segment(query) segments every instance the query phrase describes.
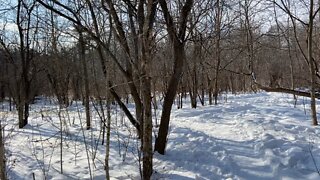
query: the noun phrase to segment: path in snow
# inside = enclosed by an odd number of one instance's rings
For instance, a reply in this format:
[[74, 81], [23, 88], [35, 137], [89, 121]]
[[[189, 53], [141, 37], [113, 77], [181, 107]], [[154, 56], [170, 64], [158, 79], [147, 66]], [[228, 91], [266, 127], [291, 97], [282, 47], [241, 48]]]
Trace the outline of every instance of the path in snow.
[[201, 107], [195, 110], [187, 108], [174, 111], [172, 118], [172, 127], [169, 139], [167, 155], [163, 156], [157, 155], [161, 162], [157, 161], [160, 177], [167, 179], [278, 179], [320, 179], [312, 159], [310, 150], [315, 158], [316, 162], [320, 167], [319, 142], [320, 138], [319, 134], [319, 128], [310, 126], [311, 121], [304, 111], [303, 99], [299, 99], [297, 108], [293, 107], [292, 97], [288, 95], [269, 93], [260, 93], [256, 94], [248, 94], [228, 97], [228, 101], [217, 106]]

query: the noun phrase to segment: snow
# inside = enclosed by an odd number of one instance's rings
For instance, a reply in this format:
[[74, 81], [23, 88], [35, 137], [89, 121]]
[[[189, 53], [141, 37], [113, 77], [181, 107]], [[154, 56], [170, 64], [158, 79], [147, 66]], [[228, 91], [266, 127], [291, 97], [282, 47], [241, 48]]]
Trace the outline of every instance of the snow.
[[[233, 95], [225, 93], [220, 100], [220, 104], [209, 106], [200, 106], [196, 109], [190, 109], [187, 101], [183, 109], [173, 109], [166, 155], [154, 154], [154, 172], [153, 179], [179, 179], [183, 180], [194, 179], [204, 180], [209, 179], [282, 179], [286, 180], [295, 179], [320, 179], [317, 169], [320, 165], [320, 128], [311, 125], [309, 102], [308, 98], [299, 97], [295, 108], [292, 95], [276, 93], [259, 92], [259, 93]], [[0, 113], [1, 122], [5, 127], [5, 134], [9, 179], [32, 179], [33, 173], [36, 179], [90, 179], [90, 168], [94, 179], [105, 179], [104, 164], [105, 146], [101, 145], [100, 126], [97, 112], [92, 109], [93, 125], [92, 130], [85, 130], [85, 117], [82, 104], [74, 104], [70, 107], [61, 111], [61, 121], [63, 125], [63, 174], [60, 173], [60, 120], [58, 116], [58, 107], [43, 99], [31, 107], [29, 124], [23, 129], [18, 129], [16, 114], [7, 112], [6, 105], [0, 105]], [[112, 118], [111, 146], [110, 155], [110, 171], [111, 179], [140, 179], [138, 154], [139, 144], [136, 133], [122, 112], [114, 108]], [[85, 136], [87, 147], [83, 144]], [[96, 156], [93, 164], [92, 156]]]

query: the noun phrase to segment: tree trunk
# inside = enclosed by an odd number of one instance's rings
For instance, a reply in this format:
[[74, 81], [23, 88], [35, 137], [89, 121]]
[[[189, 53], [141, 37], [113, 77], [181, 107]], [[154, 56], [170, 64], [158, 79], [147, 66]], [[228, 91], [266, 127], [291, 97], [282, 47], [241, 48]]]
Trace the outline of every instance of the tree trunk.
[[213, 104], [212, 93], [212, 84], [211, 86], [212, 81], [209, 77], [209, 75], [207, 75], [208, 87], [208, 91], [209, 101], [209, 105], [212, 105]]
[[24, 120], [24, 126], [28, 124], [29, 110], [29, 103], [27, 102], [25, 102], [24, 107], [24, 117], [23, 122]]
[[142, 88], [143, 94], [144, 108], [144, 116], [143, 114], [144, 119], [143, 130], [143, 179], [150, 179], [151, 176], [153, 172], [152, 163], [153, 152], [152, 149], [152, 110], [151, 105], [152, 101], [151, 94], [151, 79], [150, 75], [147, 71], [150, 71], [149, 67], [146, 67], [146, 77], [142, 80], [143, 87]]
[[104, 128], [106, 128], [106, 148], [105, 163], [106, 179], [106, 180], [110, 180], [109, 165], [110, 148], [110, 144], [111, 130], [111, 107], [110, 98], [108, 94], [107, 95], [107, 124], [104, 123]]
[[215, 7], [216, 11], [215, 24], [215, 31], [217, 32], [215, 40], [215, 49], [216, 61], [215, 74], [214, 93], [214, 101], [215, 105], [217, 105], [219, 90], [218, 84], [219, 80], [220, 67], [221, 61], [221, 55], [220, 51], [221, 51], [220, 45], [221, 35], [221, 11], [222, 13], [221, 9], [220, 0], [217, 0]]
[[1, 122], [0, 120], [0, 176], [1, 180], [5, 180], [7, 179], [6, 174], [6, 165], [5, 150], [3, 139], [2, 133], [3, 133]]
[[313, 51], [312, 46], [313, 41], [312, 43], [313, 37], [312, 39], [313, 33], [313, 22], [314, 18], [313, 17], [314, 1], [312, 0], [310, 0], [309, 22], [308, 27], [308, 42], [307, 40], [308, 46], [308, 57], [311, 82], [311, 93], [310, 91], [311, 99], [311, 113], [313, 125], [318, 125], [317, 118], [316, 106], [315, 95], [315, 84], [316, 82], [315, 77], [316, 79], [315, 70], [315, 65], [313, 60], [312, 51]]
[[[197, 95], [195, 91], [194, 93], [194, 87], [189, 87], [189, 92], [191, 103], [191, 108], [195, 108], [193, 109], [197, 108]], [[195, 86], [194, 84], [193, 86]]]
[[80, 55], [79, 53], [81, 63], [82, 63], [84, 83], [84, 102], [86, 117], [86, 128], [88, 131], [91, 127], [91, 119], [90, 112], [89, 95], [89, 84], [87, 68], [87, 64], [85, 56], [85, 44], [83, 35], [81, 31], [81, 29], [79, 29], [79, 37]]
[[24, 114], [24, 106], [20, 103], [21, 104], [16, 104], [17, 108], [18, 114], [19, 128], [23, 128], [26, 124], [26, 122], [24, 116], [25, 112]]
[[0, 102], [4, 100], [5, 98], [5, 87], [4, 89], [5, 86], [1, 84], [0, 87]]
[[161, 118], [160, 126], [158, 136], [156, 139], [155, 144], [155, 151], [159, 152], [159, 153], [164, 155], [167, 141], [167, 139], [169, 124], [171, 111], [174, 100], [177, 90], [180, 79], [183, 72], [183, 68], [184, 62], [185, 57], [184, 44], [183, 44], [179, 42], [175, 42], [174, 45], [174, 72], [172, 76], [171, 77], [168, 88], [165, 94], [163, 108]]
[[201, 90], [201, 94], [199, 96], [200, 101], [202, 106], [206, 105], [205, 104], [205, 90], [204, 79], [204, 75], [202, 75]]
[[[292, 44], [290, 40], [291, 35], [290, 30], [288, 30], [286, 40], [288, 44], [288, 52], [290, 63], [290, 75], [291, 85], [291, 89], [295, 89], [294, 73], [294, 63], [293, 61], [292, 52], [291, 48]], [[293, 97], [295, 101], [295, 107], [296, 105], [297, 99], [296, 95], [293, 95]], [[288, 20], [288, 25], [290, 24], [288, 18], [287, 22]]]
[[166, 145], [171, 111], [174, 100], [177, 90], [179, 82], [181, 78], [183, 72], [183, 68], [185, 57], [185, 48], [184, 50], [185, 42], [185, 38], [187, 26], [187, 22], [188, 16], [192, 8], [193, 4], [193, 0], [186, 0], [184, 5], [181, 10], [181, 15], [178, 21], [179, 23], [179, 30], [175, 29], [174, 21], [168, 9], [167, 4], [165, 0], [158, 0], [159, 3], [163, 12], [165, 18], [167, 30], [170, 39], [173, 44], [173, 50], [174, 62], [173, 73], [170, 79], [168, 87], [165, 94], [161, 119], [159, 131], [155, 143], [155, 151], [159, 152], [160, 154], [164, 154]]

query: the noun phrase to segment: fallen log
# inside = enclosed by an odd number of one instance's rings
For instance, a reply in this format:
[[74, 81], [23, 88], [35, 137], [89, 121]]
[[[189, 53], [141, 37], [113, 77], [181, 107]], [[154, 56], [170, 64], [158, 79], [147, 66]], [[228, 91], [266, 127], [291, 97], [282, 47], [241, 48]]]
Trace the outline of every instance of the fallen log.
[[[311, 96], [310, 92], [301, 91], [290, 89], [279, 87], [269, 87], [261, 85], [262, 84], [255, 83], [257, 87], [258, 88], [267, 92], [277, 92], [284, 93], [293, 94], [298, 96], [311, 97]], [[316, 93], [315, 96], [318, 100], [320, 98], [320, 94], [318, 93]]]

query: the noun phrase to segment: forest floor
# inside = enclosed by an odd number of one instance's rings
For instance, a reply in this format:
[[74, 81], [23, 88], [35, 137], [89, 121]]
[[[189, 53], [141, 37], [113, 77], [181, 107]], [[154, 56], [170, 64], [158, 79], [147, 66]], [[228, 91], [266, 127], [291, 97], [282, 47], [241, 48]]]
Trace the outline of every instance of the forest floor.
[[[194, 179], [204, 180], [208, 179], [271, 179], [320, 179], [320, 175], [317, 172], [320, 167], [320, 128], [311, 125], [309, 102], [308, 98], [299, 97], [295, 108], [292, 95], [261, 92], [254, 94], [241, 94], [237, 95], [225, 94], [221, 96], [220, 103], [215, 106], [200, 106], [196, 109], [189, 108], [190, 104], [184, 104], [184, 108], [178, 110], [174, 107], [171, 118], [171, 123], [166, 155], [154, 154], [154, 174], [153, 179], [179, 179], [183, 180]], [[91, 130], [85, 130], [85, 117], [82, 105], [74, 103], [71, 107], [59, 111], [58, 107], [50, 103], [45, 99], [40, 99], [32, 106], [30, 116], [29, 125], [22, 129], [18, 129], [16, 113], [7, 111], [7, 104], [0, 104], [0, 117], [2, 126], [5, 126], [5, 143], [9, 178], [16, 180], [33, 178], [37, 179], [88, 179], [105, 179], [104, 163], [105, 151], [105, 145], [101, 145], [101, 126], [98, 112], [92, 106], [92, 113], [93, 121]], [[139, 141], [134, 130], [121, 111], [114, 108], [112, 118], [110, 161], [110, 171], [111, 179], [140, 179], [139, 168]], [[158, 122], [160, 111], [156, 112]], [[61, 126], [62, 128], [62, 147], [61, 144]], [[61, 158], [63, 172], [61, 175]]]

